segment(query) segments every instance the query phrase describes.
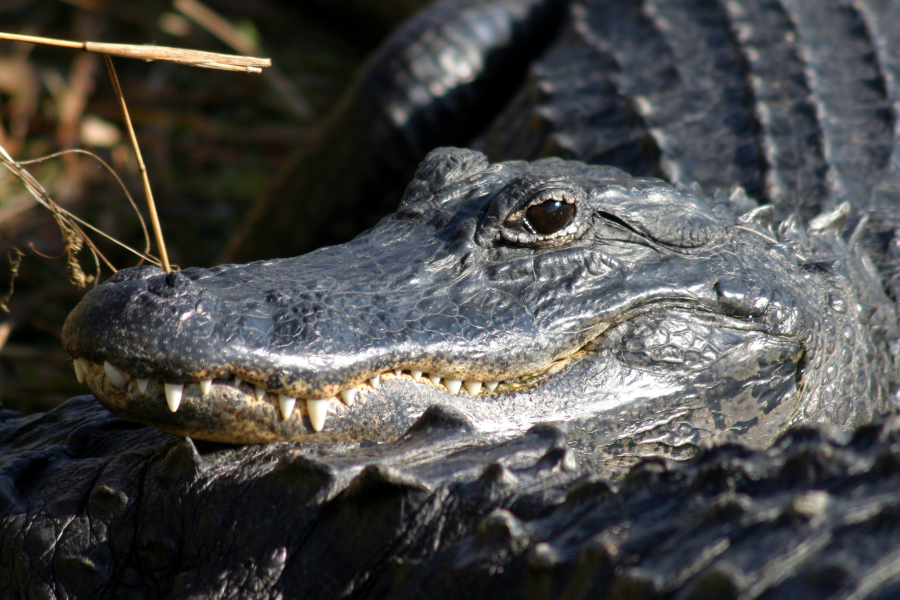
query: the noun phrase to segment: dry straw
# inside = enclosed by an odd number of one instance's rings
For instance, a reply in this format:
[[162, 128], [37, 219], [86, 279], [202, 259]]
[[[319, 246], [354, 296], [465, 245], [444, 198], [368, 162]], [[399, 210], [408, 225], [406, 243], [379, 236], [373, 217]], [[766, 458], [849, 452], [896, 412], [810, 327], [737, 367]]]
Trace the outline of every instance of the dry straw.
[[250, 57], [184, 49], [171, 47], [147, 45], [116, 44], [86, 41], [82, 42], [0, 32], [0, 39], [77, 49], [100, 54], [150, 61], [161, 60], [192, 66], [223, 70], [261, 73], [262, 68], [271, 66], [271, 59]]
[[90, 42], [81, 42], [0, 32], [0, 39], [77, 49], [104, 55], [106, 63], [131, 141], [143, 182], [150, 217], [160, 255], [160, 260], [163, 270], [171, 271], [150, 186], [149, 179], [113, 65], [111, 57], [117, 56], [148, 61], [161, 60], [192, 66], [222, 70], [261, 73], [261, 68], [271, 66], [271, 59], [207, 52], [170, 47]]

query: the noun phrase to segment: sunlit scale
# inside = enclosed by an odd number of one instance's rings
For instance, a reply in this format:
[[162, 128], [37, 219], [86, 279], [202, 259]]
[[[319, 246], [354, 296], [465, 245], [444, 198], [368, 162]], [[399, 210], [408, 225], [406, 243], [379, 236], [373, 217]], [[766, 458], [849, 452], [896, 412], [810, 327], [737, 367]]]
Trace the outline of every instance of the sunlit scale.
[[[100, 365], [81, 358], [72, 360], [78, 382], [83, 384], [92, 372], [100, 372], [112, 386], [125, 390], [133, 380], [134, 386], [130, 389], [139, 394], [147, 394], [151, 379], [134, 377], [107, 361]], [[408, 372], [414, 381], [423, 382], [423, 378], [453, 394], [457, 394], [464, 388], [469, 395], [478, 396], [484, 389], [489, 393], [495, 391], [499, 385], [500, 381], [473, 381], [453, 379], [445, 379], [441, 375], [429, 374], [413, 369]], [[304, 404], [313, 430], [319, 432], [325, 427], [331, 398], [322, 399], [305, 399]], [[161, 382], [163, 387], [166, 403], [170, 411], [174, 413], [179, 409], [184, 392], [185, 384]], [[283, 419], [287, 420], [293, 417], [298, 399], [273, 390], [272, 393], [277, 399], [279, 411]], [[359, 390], [355, 387], [339, 391], [338, 397], [346, 406], [353, 407]], [[214, 383], [212, 377], [197, 382], [201, 397], [209, 394]], [[260, 385], [253, 384], [252, 394], [257, 401], [263, 401], [270, 392]], [[238, 389], [245, 381], [241, 376], [234, 376], [230, 382], [217, 382], [216, 385], [228, 385]], [[382, 374], [368, 379], [369, 385], [376, 389], [380, 387]], [[404, 371], [398, 368], [385, 372], [400, 377]]]

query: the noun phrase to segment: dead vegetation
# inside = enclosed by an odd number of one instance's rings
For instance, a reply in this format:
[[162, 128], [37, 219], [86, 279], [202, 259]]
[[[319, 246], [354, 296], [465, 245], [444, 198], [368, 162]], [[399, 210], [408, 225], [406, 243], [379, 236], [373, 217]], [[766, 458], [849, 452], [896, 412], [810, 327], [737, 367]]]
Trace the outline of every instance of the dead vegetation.
[[[63, 39], [194, 48], [219, 53], [241, 53], [271, 56], [276, 67], [270, 76], [202, 71], [164, 62], [115, 61], [116, 67], [153, 188], [171, 261], [180, 265], [211, 265], [278, 171], [285, 156], [304, 143], [317, 120], [332, 106], [373, 42], [328, 19], [275, 0], [202, 4], [196, 1], [117, 3], [105, 0], [71, 0], [67, 3], [26, 0], [0, 6], [0, 19], [6, 32]], [[64, 317], [82, 294], [68, 280], [74, 268], [88, 285], [95, 262], [81, 251], [79, 268], [67, 253], [63, 238], [76, 236], [70, 225], [60, 224], [59, 215], [70, 212], [134, 248], [145, 248], [142, 224], [113, 175], [84, 153], [66, 153], [26, 168], [60, 210], [47, 212], [23, 183], [5, 170], [0, 179], [0, 252], [21, 261], [9, 313], [0, 317], [0, 398], [5, 406], [28, 412], [46, 409], [86, 390], [77, 384], [69, 360], [58, 340]], [[109, 163], [135, 197], [142, 198], [139, 169], [101, 55], [0, 40], [0, 145], [18, 162], [72, 149], [87, 149]], [[97, 239], [98, 250], [117, 268], [134, 265], [138, 260], [113, 243]], [[0, 268], [0, 293], [8, 288], [12, 270]], [[101, 280], [112, 273], [101, 269]]]

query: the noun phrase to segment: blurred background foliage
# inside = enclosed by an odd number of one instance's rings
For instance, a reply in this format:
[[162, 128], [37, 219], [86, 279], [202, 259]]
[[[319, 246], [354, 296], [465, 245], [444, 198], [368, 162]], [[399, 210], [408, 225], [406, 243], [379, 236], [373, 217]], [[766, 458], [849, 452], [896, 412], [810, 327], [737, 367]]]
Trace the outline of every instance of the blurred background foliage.
[[[346, 88], [364, 59], [391, 29], [413, 12], [421, 0], [370, 0], [283, 2], [276, 0], [193, 0], [121, 2], [110, 0], [0, 0], [0, 31], [82, 41], [164, 45], [229, 53], [255, 53], [272, 59], [274, 68], [260, 75], [214, 71], [158, 62], [113, 59], [147, 167], [171, 262], [181, 266], [212, 266], [255, 201], [263, 196], [289, 158], [315, 135], [315, 129]], [[59, 332], [66, 315], [84, 293], [69, 282], [63, 257], [64, 249], [59, 230], [48, 211], [38, 206], [20, 182], [5, 170], [0, 176], [0, 250], [3, 256], [25, 252], [8, 312], [0, 315], [0, 399], [6, 407], [26, 412], [45, 411], [70, 397], [88, 392], [75, 381], [71, 364], [60, 343]], [[22, 43], [0, 41], [0, 143], [15, 160], [26, 160], [77, 147], [94, 152], [115, 169], [146, 216], [139, 173], [101, 55]], [[114, 178], [93, 159], [82, 155], [68, 155], [26, 167], [57, 203], [132, 247], [145, 248], [139, 221]], [[136, 258], [95, 236], [95, 240], [117, 269], [136, 264]], [[12, 276], [6, 260], [0, 260], [0, 288], [7, 291]], [[81, 265], [88, 274], [95, 272], [89, 253], [81, 252]], [[113, 274], [103, 268], [100, 281]]]

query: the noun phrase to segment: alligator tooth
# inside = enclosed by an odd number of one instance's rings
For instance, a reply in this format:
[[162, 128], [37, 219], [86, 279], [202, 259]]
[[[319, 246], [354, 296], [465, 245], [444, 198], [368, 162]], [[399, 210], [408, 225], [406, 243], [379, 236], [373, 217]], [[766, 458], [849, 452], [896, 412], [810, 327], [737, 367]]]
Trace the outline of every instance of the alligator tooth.
[[356, 397], [357, 389], [355, 388], [351, 388], [346, 390], [341, 390], [340, 394], [343, 401], [348, 407], [353, 405]]
[[83, 358], [74, 359], [80, 366], [82, 372], [85, 378], [85, 380], [90, 371], [90, 364], [88, 360]]
[[420, 370], [411, 370], [410, 372], [412, 377], [414, 381], [418, 381], [422, 376], [423, 372]]
[[209, 393], [210, 389], [211, 389], [212, 379], [205, 379], [198, 382], [199, 388], [200, 386], [201, 395], [205, 395]]
[[294, 409], [296, 401], [295, 397], [290, 397], [283, 394], [279, 394], [279, 407], [282, 415], [285, 420], [288, 420], [292, 413]]
[[380, 385], [380, 375], [376, 375], [376, 376], [370, 379], [369, 380], [370, 385], [371, 384], [373, 388], [378, 388]]
[[467, 391], [472, 395], [477, 395], [480, 393], [482, 386], [482, 382], [478, 381], [465, 381], [464, 385]]
[[136, 380], [138, 391], [142, 394], [146, 393], [148, 386], [149, 382], [149, 378], [138, 378]]
[[234, 379], [234, 386], [239, 388], [243, 380], [240, 376], [235, 376]]
[[176, 412], [181, 402], [184, 387], [183, 384], [171, 383], [165, 383], [164, 386], [165, 395], [167, 404], [171, 412]]
[[81, 364], [80, 359], [73, 359], [73, 365], [78, 383], [83, 384], [85, 380], [85, 373]]
[[329, 403], [329, 399], [307, 399], [307, 410], [313, 430], [317, 432], [321, 431], [324, 427], [327, 415]]
[[490, 381], [488, 382], [484, 382], [484, 386], [489, 392], [493, 392], [498, 386], [500, 382], [494, 381]]
[[108, 361], [104, 361], [104, 370], [108, 379], [112, 385], [119, 388], [123, 388], [127, 384], [128, 378], [123, 373]]
[[462, 384], [462, 380], [457, 380], [445, 379], [444, 384], [447, 389], [450, 393], [454, 394], [458, 393], [460, 389]]
[[399, 376], [402, 374], [403, 370], [398, 368], [399, 369], [394, 369], [394, 371], [395, 375]]
[[255, 386], [254, 394], [257, 401], [261, 401], [266, 395], [266, 390], [263, 388], [259, 386]]

